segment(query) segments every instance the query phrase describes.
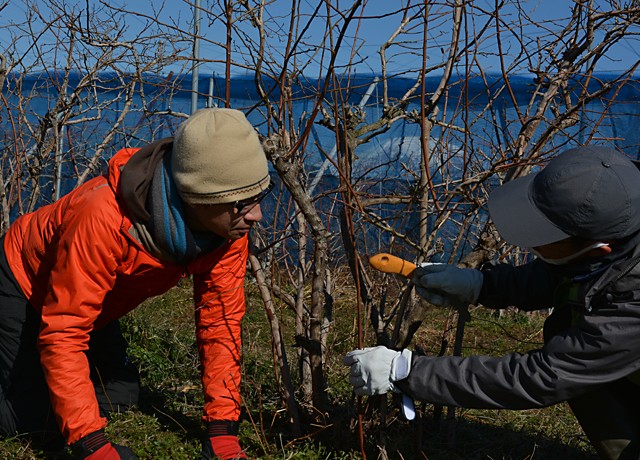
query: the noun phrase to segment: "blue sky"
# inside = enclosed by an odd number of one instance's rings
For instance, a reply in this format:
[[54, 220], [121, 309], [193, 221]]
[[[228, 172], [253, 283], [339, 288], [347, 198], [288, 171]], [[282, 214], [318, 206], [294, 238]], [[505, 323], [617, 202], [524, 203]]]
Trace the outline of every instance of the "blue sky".
[[[358, 39], [353, 38], [356, 32], [356, 23], [354, 22], [346, 41], [358, 47], [359, 57], [362, 61], [358, 68], [361, 73], [377, 72], [379, 68], [379, 59], [377, 53], [381, 44], [391, 36], [400, 21], [400, 13], [377, 18], [375, 15], [384, 13], [405, 2], [392, 2], [388, 0], [367, 0], [366, 5], [366, 13], [370, 16], [357, 31]], [[189, 30], [193, 15], [193, 9], [186, 3], [178, 0], [156, 1], [149, 2], [114, 0], [109, 3], [115, 5], [120, 4], [129, 10], [152, 14], [150, 8], [160, 10], [164, 20], [173, 21], [181, 24], [184, 30]], [[568, 16], [573, 0], [523, 0], [527, 13], [536, 20], [549, 20]], [[640, 59], [640, 46], [634, 41], [619, 46], [610, 53], [600, 70], [613, 72], [623, 69], [630, 62], [634, 62]], [[12, 21], [20, 21], [24, 16], [26, 7], [23, 0], [8, 0], [8, 5], [0, 14], [0, 50], [3, 43], [8, 43], [8, 33], [10, 28], [5, 27]], [[400, 72], [405, 69], [416, 69], [416, 55], [396, 55], [390, 63], [392, 71]], [[205, 18], [202, 22], [202, 34], [210, 40], [222, 41], [225, 32], [220, 22], [214, 22], [211, 26]], [[224, 60], [224, 53], [220, 46], [202, 41], [201, 46], [201, 56], [210, 59]], [[284, 0], [275, 0], [268, 5], [268, 13], [286, 18], [292, 3]], [[201, 74], [224, 73], [223, 64], [203, 63], [200, 68]], [[447, 21], [440, 21], [441, 26], [434, 26], [431, 32], [431, 43], [438, 43], [438, 34], [448, 26]], [[488, 71], [499, 71], [496, 59], [485, 57], [483, 64]], [[300, 4], [303, 12], [309, 12], [318, 4], [314, 1], [306, 0]], [[132, 16], [125, 25], [133, 30], [142, 23], [140, 19]], [[493, 1], [479, 0], [476, 4], [492, 11]], [[85, 0], [65, 0], [68, 5], [85, 6]], [[321, 36], [323, 29], [310, 29], [309, 36]], [[321, 69], [310, 67], [310, 73], [317, 73]], [[97, 0], [89, 0], [90, 5], [98, 5]], [[203, 8], [212, 2], [202, 0]], [[439, 45], [444, 49], [447, 43], [443, 40]], [[341, 57], [345, 62], [349, 53], [345, 53]], [[340, 2], [343, 6], [349, 2]], [[487, 42], [487, 46], [492, 47], [491, 43]], [[414, 37], [421, 36], [417, 32]], [[505, 49], [510, 48], [506, 43]]]

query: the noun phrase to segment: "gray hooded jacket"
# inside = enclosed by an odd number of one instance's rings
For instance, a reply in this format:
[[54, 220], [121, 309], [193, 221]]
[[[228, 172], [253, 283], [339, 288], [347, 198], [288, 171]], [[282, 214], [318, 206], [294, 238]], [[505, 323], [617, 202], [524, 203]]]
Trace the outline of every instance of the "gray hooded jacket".
[[539, 260], [520, 266], [498, 264], [483, 269], [484, 281], [479, 303], [490, 308], [504, 308], [514, 306], [526, 311], [554, 307], [554, 311], [545, 322], [545, 343], [543, 347], [523, 354], [513, 353], [502, 356], [436, 357], [413, 355], [411, 372], [407, 379], [395, 383], [401, 390], [416, 399], [431, 403], [471, 408], [524, 409], [543, 407], [571, 399], [604, 384], [628, 377], [640, 369], [640, 246], [636, 246], [624, 257], [581, 276], [560, 267], [553, 267]]

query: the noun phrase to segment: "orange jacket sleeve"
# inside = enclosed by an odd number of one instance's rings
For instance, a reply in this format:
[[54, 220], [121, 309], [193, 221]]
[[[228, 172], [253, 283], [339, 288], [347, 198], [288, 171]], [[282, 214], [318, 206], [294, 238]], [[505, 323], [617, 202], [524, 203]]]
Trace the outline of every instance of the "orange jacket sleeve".
[[207, 422], [215, 420], [238, 420], [240, 413], [240, 385], [241, 323], [245, 310], [244, 279], [248, 254], [248, 239], [245, 237], [232, 243], [210, 273], [194, 276], [194, 295], [196, 311], [196, 332], [202, 368], [202, 379], [205, 401], [203, 421]]
[[38, 344], [44, 373], [50, 392], [52, 406], [63, 435], [70, 444], [96, 430], [106, 426], [106, 420], [100, 417], [94, 388], [89, 376], [89, 367], [85, 352], [88, 348], [89, 334], [97, 317], [101, 313], [104, 297], [114, 284], [116, 269], [120, 259], [121, 235], [109, 224], [114, 217], [108, 212], [78, 212], [68, 213], [74, 217], [64, 223], [54, 250], [55, 261], [51, 271], [42, 310], [42, 321]]

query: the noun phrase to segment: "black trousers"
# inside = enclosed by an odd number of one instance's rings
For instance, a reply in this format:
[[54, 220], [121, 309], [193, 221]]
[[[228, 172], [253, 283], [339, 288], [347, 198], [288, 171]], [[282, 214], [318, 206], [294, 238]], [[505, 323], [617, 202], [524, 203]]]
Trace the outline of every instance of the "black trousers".
[[[629, 379], [624, 378], [602, 386], [597, 389], [568, 401], [570, 407], [579, 423], [600, 457], [604, 460], [640, 460], [640, 396], [640, 386]], [[552, 314], [548, 317], [544, 325], [544, 331], [545, 343], [555, 334], [568, 328], [571, 324], [571, 312], [569, 308], [556, 308]]]
[[[49, 394], [41, 366], [37, 345], [37, 339], [40, 326], [40, 318], [38, 313], [25, 297], [10, 270], [3, 249], [3, 239], [0, 239], [0, 435], [5, 437], [20, 434], [29, 434], [43, 439], [58, 435], [59, 431], [50, 405]], [[91, 333], [88, 353], [92, 380], [102, 416], [107, 416], [111, 412], [123, 410], [137, 404], [139, 393], [139, 380], [137, 370], [127, 357], [127, 344], [122, 334], [117, 320]]]
[[570, 406], [582, 428], [600, 456], [604, 460], [640, 460], [640, 399], [638, 395], [640, 387], [627, 379], [622, 379], [581, 396], [568, 401]]

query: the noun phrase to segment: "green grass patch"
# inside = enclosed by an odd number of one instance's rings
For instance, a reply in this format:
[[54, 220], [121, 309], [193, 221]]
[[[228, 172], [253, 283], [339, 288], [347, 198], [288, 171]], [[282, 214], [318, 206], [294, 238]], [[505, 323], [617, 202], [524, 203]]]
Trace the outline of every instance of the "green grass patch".
[[[333, 321], [328, 326], [326, 365], [327, 386], [331, 409], [320, 417], [304, 418], [304, 436], [296, 438], [290, 434], [286, 412], [277, 389], [272, 352], [270, 327], [254, 285], [249, 279], [247, 312], [243, 327], [243, 414], [239, 436], [244, 447], [256, 458], [267, 460], [286, 459], [361, 459], [360, 431], [367, 458], [377, 458], [382, 445], [390, 459], [428, 458], [432, 460], [473, 459], [590, 459], [596, 457], [566, 404], [530, 411], [505, 411], [457, 410], [455, 419], [448, 417], [448, 412], [432, 405], [418, 404], [419, 418], [409, 423], [400, 416], [397, 404], [391, 396], [355, 399], [348, 383], [348, 368], [342, 365], [342, 355], [357, 344], [353, 293], [335, 292]], [[106, 431], [114, 441], [130, 446], [140, 459], [175, 460], [198, 458], [203, 430], [200, 420], [203, 399], [200, 384], [199, 362], [194, 331], [194, 316], [191, 283], [187, 280], [163, 296], [148, 301], [122, 319], [123, 332], [130, 343], [130, 355], [140, 370], [143, 385], [140, 408], [113, 416]], [[464, 355], [479, 354], [501, 355], [513, 351], [524, 351], [541, 346], [544, 313], [525, 314], [512, 311], [499, 313], [476, 307], [465, 327]], [[450, 355], [456, 316], [448, 309], [431, 308], [411, 345], [436, 355], [443, 349]], [[0, 441], [0, 459], [69, 459], [68, 454], [57, 450], [46, 450], [23, 436]], [[289, 307], [276, 302], [295, 388], [298, 393], [300, 382], [294, 333], [294, 315]], [[368, 343], [373, 344], [372, 332], [367, 330]]]

